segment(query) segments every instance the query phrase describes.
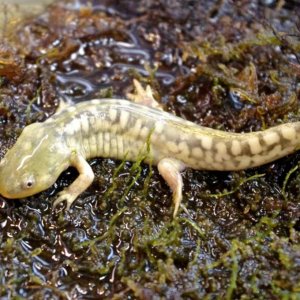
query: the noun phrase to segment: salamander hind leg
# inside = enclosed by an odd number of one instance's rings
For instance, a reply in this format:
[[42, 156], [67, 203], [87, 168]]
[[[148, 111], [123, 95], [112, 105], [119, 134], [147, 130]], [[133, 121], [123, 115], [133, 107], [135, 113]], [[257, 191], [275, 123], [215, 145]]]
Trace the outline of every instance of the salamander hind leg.
[[66, 201], [66, 209], [68, 210], [79, 195], [83, 192], [90, 186], [94, 179], [94, 174], [90, 166], [82, 156], [76, 154], [72, 159], [71, 164], [74, 167], [78, 170], [79, 174], [76, 180], [67, 188], [60, 192], [58, 198], [54, 201], [53, 205], [53, 209], [60, 203]]
[[175, 218], [178, 212], [179, 207], [181, 203], [182, 197], [182, 190], [183, 184], [182, 177], [180, 172], [184, 170], [185, 169], [185, 165], [180, 161], [172, 158], [165, 158], [161, 160], [160, 160], [157, 166], [160, 174], [164, 179], [172, 190], [173, 194], [174, 209], [173, 216]]
[[143, 88], [141, 84], [138, 80], [134, 79], [133, 82], [135, 89], [135, 93], [133, 94], [128, 93], [127, 96], [128, 99], [136, 103], [144, 105], [153, 108], [161, 110], [163, 110], [163, 106], [158, 102], [155, 100], [152, 91], [151, 87], [147, 84], [146, 89]]

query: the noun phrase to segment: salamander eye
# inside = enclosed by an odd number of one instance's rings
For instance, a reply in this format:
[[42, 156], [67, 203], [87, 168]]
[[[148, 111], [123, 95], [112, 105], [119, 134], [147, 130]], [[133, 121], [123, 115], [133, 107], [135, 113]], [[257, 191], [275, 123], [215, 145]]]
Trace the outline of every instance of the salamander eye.
[[30, 176], [24, 180], [22, 184], [22, 187], [25, 189], [29, 189], [33, 187], [35, 182], [34, 177], [32, 176]]
[[27, 181], [26, 185], [27, 187], [28, 188], [32, 187], [33, 183], [32, 181]]

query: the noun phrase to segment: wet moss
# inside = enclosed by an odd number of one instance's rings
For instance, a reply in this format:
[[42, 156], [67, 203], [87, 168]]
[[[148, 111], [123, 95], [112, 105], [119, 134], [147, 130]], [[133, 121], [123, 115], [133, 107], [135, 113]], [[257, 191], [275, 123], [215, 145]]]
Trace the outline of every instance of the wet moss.
[[[155, 166], [143, 164], [143, 159], [152, 152], [147, 145], [139, 160], [133, 163], [97, 158], [89, 161], [96, 175], [93, 185], [80, 196], [69, 212], [61, 209], [52, 212], [52, 204], [58, 192], [72, 182], [78, 174], [74, 169], [67, 170], [50, 189], [28, 199], [12, 201], [0, 197], [0, 297], [20, 299], [86, 299], [101, 298], [124, 299], [220, 299], [299, 299], [300, 249], [299, 152], [255, 169], [237, 172], [213, 172], [184, 170], [184, 188], [183, 205], [176, 220], [172, 218], [172, 194], [159, 175]], [[98, 97], [125, 97], [132, 89], [132, 78], [152, 86], [156, 97], [171, 112], [205, 126], [236, 132], [248, 132], [299, 119], [299, 36], [298, 19], [292, 4], [265, 5], [263, 1], [233, 3], [224, 1], [144, 1], [121, 1], [107, 0], [78, 8], [72, 1], [54, 4], [38, 17], [27, 19], [7, 35], [0, 48], [0, 128], [1, 158], [13, 143], [23, 127], [29, 123], [44, 120], [55, 112], [61, 98], [77, 102]]]

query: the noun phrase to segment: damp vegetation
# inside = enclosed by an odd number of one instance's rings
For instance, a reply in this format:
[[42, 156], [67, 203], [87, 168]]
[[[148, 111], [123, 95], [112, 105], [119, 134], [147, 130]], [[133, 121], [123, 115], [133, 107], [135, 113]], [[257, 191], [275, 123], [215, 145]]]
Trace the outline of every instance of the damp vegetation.
[[[138, 161], [133, 163], [97, 158], [89, 161], [96, 175], [93, 185], [84, 192], [68, 212], [62, 209], [52, 210], [52, 204], [58, 192], [71, 183], [78, 175], [74, 169], [66, 170], [49, 190], [26, 199], [8, 200], [0, 197], [0, 298], [7, 299], [281, 299], [300, 299], [300, 157], [298, 152], [258, 168], [236, 172], [213, 172], [188, 170], [184, 172], [184, 186], [183, 205], [176, 219], [172, 218], [172, 194], [155, 167], [144, 164], [143, 159], [152, 151], [145, 146], [146, 152], [142, 152]], [[87, 5], [88, 1], [57, 1], [36, 17], [25, 17], [21, 23], [7, 17], [0, 43], [0, 153], [1, 157], [14, 142], [24, 126], [47, 118], [55, 112], [61, 99], [75, 103], [98, 97], [124, 97], [133, 91], [132, 80], [136, 78], [145, 85], [150, 84], [158, 101], [169, 111], [181, 117], [205, 126], [233, 132], [247, 132], [264, 129], [278, 124], [300, 120], [300, 20], [296, 1], [223, 1], [131, 0], [127, 1], [97, 0]]]

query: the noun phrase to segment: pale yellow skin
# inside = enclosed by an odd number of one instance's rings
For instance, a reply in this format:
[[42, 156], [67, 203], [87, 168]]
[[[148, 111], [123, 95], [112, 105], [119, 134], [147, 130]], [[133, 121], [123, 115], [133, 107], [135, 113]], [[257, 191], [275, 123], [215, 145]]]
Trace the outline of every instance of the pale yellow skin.
[[158, 103], [154, 100], [150, 89], [143, 90], [139, 83], [135, 82], [138, 94], [130, 97], [136, 102], [146, 104], [147, 106], [123, 100], [107, 99], [93, 100], [68, 107], [57, 113], [43, 123], [36, 123], [25, 127], [17, 142], [6, 154], [0, 164], [0, 192], [4, 197], [13, 199], [26, 197], [42, 191], [54, 184], [60, 174], [70, 166], [76, 167], [80, 175], [69, 187], [62, 191], [54, 202], [54, 206], [61, 202], [66, 200], [68, 209], [73, 202], [92, 182], [94, 178], [94, 173], [86, 160], [93, 157], [108, 157], [133, 161], [140, 155], [146, 152], [147, 144], [151, 147], [145, 162], [157, 165], [159, 172], [169, 185], [173, 192], [173, 198], [175, 206], [174, 216], [176, 216], [182, 197], [182, 178], [180, 172], [186, 167], [204, 170], [239, 170], [258, 166], [275, 160], [293, 152], [299, 148], [300, 132], [300, 122], [290, 123], [277, 126], [264, 131], [242, 134], [219, 131], [200, 126], [162, 111]]

